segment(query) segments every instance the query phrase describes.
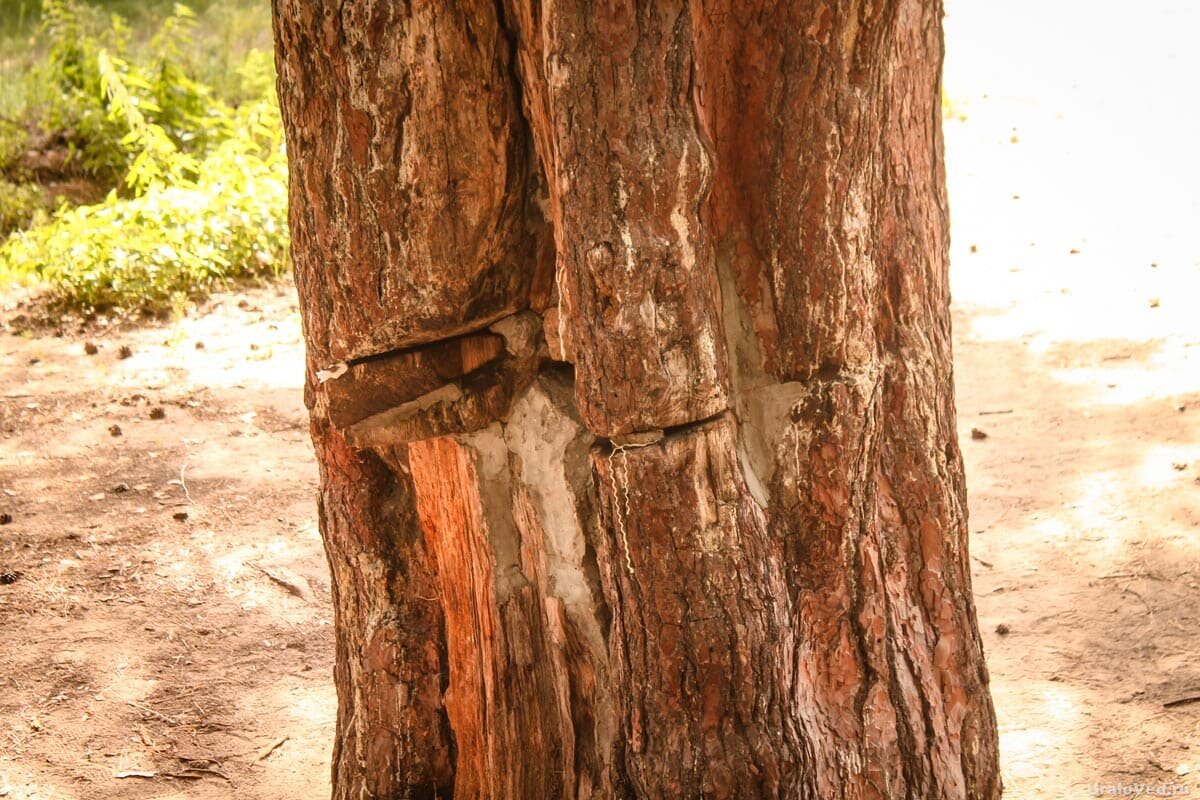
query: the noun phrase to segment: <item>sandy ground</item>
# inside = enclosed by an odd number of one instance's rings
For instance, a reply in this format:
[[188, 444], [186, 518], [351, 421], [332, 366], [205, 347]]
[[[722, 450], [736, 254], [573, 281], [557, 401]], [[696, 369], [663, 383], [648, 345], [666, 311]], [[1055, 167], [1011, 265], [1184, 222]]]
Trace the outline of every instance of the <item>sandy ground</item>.
[[[958, 405], [970, 487], [975, 584], [1000, 726], [1008, 798], [1075, 798], [1106, 790], [1200, 793], [1200, 701], [1200, 638], [1200, 345], [1199, 120], [1192, 86], [1200, 61], [1191, 43], [1200, 15], [1185, 3], [949, 2], [947, 86], [953, 112], [946, 129], [952, 208]], [[300, 400], [301, 351], [292, 289], [283, 285], [220, 298], [184, 320], [152, 325], [27, 330], [8, 299], [0, 345], [0, 512], [13, 517], [1, 530], [0, 605], [0, 798], [302, 798], [326, 796], [334, 709], [328, 581], [314, 520], [315, 473]]]
[[1192, 3], [985, 2], [952, 0], [948, 6], [946, 91], [960, 119], [945, 123], [954, 238], [952, 260], [958, 405], [969, 487], [976, 594], [1001, 730], [1002, 760], [1008, 798], [1071, 798], [1142, 784], [1160, 791], [1200, 794], [1200, 703], [1163, 706], [1200, 693], [1200, 313], [1200, 159], [1200, 119], [1194, 101], [1200, 56], [1193, 43], [1200, 12]]
[[12, 583], [0, 587], [0, 795], [15, 798], [314, 798], [328, 795], [328, 756], [336, 701], [331, 682], [332, 637], [328, 579], [314, 518], [316, 474], [300, 394], [302, 355], [293, 290], [287, 284], [221, 298], [196, 316], [160, 325], [28, 333], [11, 315], [0, 348], [0, 511], [13, 517], [0, 531], [0, 569]]

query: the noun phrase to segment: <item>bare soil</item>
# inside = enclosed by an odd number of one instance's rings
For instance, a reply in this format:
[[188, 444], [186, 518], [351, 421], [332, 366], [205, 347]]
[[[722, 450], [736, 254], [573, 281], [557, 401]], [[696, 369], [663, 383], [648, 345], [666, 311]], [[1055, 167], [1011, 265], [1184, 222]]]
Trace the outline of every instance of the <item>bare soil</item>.
[[[1179, 794], [1200, 792], [1200, 317], [1199, 164], [1186, 156], [1200, 137], [1190, 86], [1200, 59], [1188, 38], [1197, 12], [1181, 1], [1150, 4], [1132, 16], [1072, 2], [996, 4], [950, 0], [946, 91], [954, 109], [946, 127], [954, 231], [953, 272], [958, 407], [969, 484], [975, 590], [1000, 724], [1006, 798], [1071, 798], [1138, 785]], [[301, 400], [302, 355], [293, 289], [285, 284], [219, 297], [182, 321], [142, 325], [67, 325], [61, 332], [25, 325], [12, 297], [0, 314], [9, 329], [0, 339], [0, 513], [12, 516], [0, 530], [0, 792], [5, 798], [313, 798], [326, 796], [335, 704], [328, 577], [315, 524], [315, 472]]]
[[1200, 161], [1194, 155], [1200, 124], [1195, 104], [1187, 101], [1200, 56], [1188, 34], [1200, 21], [1196, 4], [1167, 0], [1146, 4], [1132, 15], [1116, 4], [950, 1], [947, 7], [946, 93], [956, 117], [945, 123], [953, 232], [952, 276], [959, 431], [967, 468], [975, 590], [1001, 732], [1001, 753], [1007, 798], [1076, 798], [1114, 790], [1171, 796], [1200, 793], [1200, 706], [1200, 685], [1200, 313]]
[[181, 322], [140, 325], [69, 325], [59, 330], [32, 328], [9, 308], [7, 333], [0, 341], [0, 511], [12, 519], [0, 529], [0, 574], [0, 627], [0, 795], [15, 798], [291, 798], [328, 796], [328, 757], [336, 701], [330, 679], [332, 643], [328, 578], [315, 522], [316, 473], [301, 398], [302, 354], [293, 288], [282, 285], [219, 298]]

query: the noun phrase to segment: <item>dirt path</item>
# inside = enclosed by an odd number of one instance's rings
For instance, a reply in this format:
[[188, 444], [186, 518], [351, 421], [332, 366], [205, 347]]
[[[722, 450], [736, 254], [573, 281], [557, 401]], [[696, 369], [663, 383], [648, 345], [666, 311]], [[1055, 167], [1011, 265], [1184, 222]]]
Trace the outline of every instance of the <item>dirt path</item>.
[[290, 286], [223, 298], [200, 315], [175, 324], [107, 331], [23, 333], [19, 319], [0, 340], [0, 507], [13, 521], [0, 528], [0, 572], [10, 572], [0, 594], [0, 793], [13, 798], [291, 798], [328, 796], [327, 764], [335, 701], [330, 679], [332, 648], [327, 575], [314, 520], [315, 473], [299, 391], [302, 355]]
[[[970, 486], [976, 593], [998, 708], [1008, 798], [1077, 798], [1104, 787], [1200, 792], [1200, 702], [1169, 705], [1200, 693], [1200, 318], [1199, 163], [1186, 155], [1200, 137], [1190, 84], [1200, 62], [1187, 39], [1199, 22], [1187, 3], [1159, 1], [1128, 15], [1076, 2], [996, 4], [950, 0], [947, 90], [958, 119], [946, 123], [954, 228], [953, 267], [960, 427]], [[11, 335], [0, 336], [0, 511], [14, 518], [0, 529], [0, 570], [18, 573], [0, 589], [0, 795], [7, 798], [304, 798], [325, 796], [334, 706], [327, 574], [314, 525], [314, 471], [299, 393], [302, 360], [291, 290], [283, 286], [219, 300], [200, 315], [175, 324], [108, 331], [23, 334], [5, 311]]]
[[[975, 587], [998, 713], [1007, 798], [1079, 798], [1110, 788], [1200, 793], [1200, 704], [1163, 705], [1200, 694], [1200, 313], [1200, 204], [1199, 117], [1191, 101], [1200, 60], [1190, 36], [1200, 22], [1195, 4], [1157, 0], [1132, 9], [1118, 4], [949, 2], [946, 92], [964, 120], [946, 122], [954, 242], [952, 251], [958, 405], [970, 496]], [[972, 427], [988, 438], [971, 439]]]

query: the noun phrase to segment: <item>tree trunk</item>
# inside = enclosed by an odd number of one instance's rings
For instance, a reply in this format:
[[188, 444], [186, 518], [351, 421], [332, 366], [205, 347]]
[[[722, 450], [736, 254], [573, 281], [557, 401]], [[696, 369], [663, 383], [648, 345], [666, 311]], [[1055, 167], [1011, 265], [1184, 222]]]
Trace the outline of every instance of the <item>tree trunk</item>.
[[940, 126], [941, 8], [937, 0], [672, 0], [599, 4], [584, 0], [474, 2], [274, 0], [279, 82], [291, 167], [291, 228], [308, 352], [307, 397], [322, 477], [320, 516], [335, 587], [339, 711], [334, 763], [334, 798], [999, 798], [995, 724], [970, 589], [964, 483], [953, 409], [947, 275], [947, 219]]

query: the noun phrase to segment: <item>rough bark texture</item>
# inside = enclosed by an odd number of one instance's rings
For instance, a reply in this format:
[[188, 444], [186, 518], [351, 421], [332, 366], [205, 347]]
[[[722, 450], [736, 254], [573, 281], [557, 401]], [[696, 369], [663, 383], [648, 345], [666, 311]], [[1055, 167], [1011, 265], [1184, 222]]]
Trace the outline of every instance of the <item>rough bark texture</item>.
[[542, 145], [539, 155], [550, 186], [565, 323], [562, 327], [575, 352], [577, 402], [591, 430], [606, 436], [690, 423], [720, 413], [728, 404], [716, 287], [708, 238], [698, 219], [700, 201], [707, 192], [712, 161], [700, 139], [692, 104], [692, 30], [683, 2], [662, 2], [594, 7], [592, 2], [568, 0], [550, 6], [514, 0], [509, 15], [518, 21], [521, 75], [528, 96], [527, 113]]
[[936, 0], [851, 0], [471, 3], [275, 2], [280, 88], [291, 162], [293, 249], [309, 350], [308, 399], [322, 472], [321, 521], [336, 585], [339, 707], [335, 798], [999, 798], [996, 733], [969, 586], [964, 480], [955, 437], [947, 285], [947, 217], [940, 133], [941, 6]]
[[314, 418], [313, 436], [321, 469], [321, 528], [331, 569], [335, 611], [336, 657], [334, 678], [339, 690], [338, 724], [332, 759], [338, 797], [452, 797], [456, 773], [453, 738], [442, 701], [449, 669], [444, 641], [444, 613], [439, 602], [435, 563], [422, 537], [411, 479], [404, 468], [390, 468], [373, 453], [354, 453], [337, 430]]
[[307, 299], [305, 321], [308, 345], [320, 368], [479, 328], [526, 305], [534, 276], [539, 234], [532, 146], [518, 104], [520, 90], [511, 77], [509, 50], [493, 2], [407, 3], [367, 0], [343, 3], [278, 0], [275, 11], [281, 101], [287, 104], [287, 142], [291, 158], [293, 248], [313, 262], [295, 271], [300, 292]]

